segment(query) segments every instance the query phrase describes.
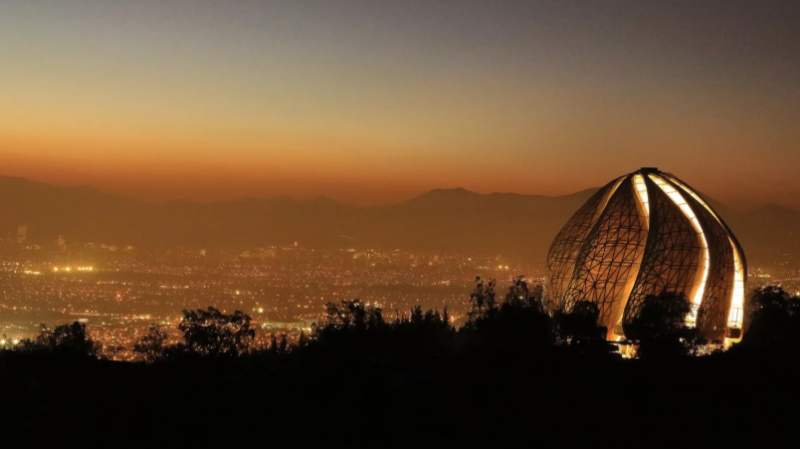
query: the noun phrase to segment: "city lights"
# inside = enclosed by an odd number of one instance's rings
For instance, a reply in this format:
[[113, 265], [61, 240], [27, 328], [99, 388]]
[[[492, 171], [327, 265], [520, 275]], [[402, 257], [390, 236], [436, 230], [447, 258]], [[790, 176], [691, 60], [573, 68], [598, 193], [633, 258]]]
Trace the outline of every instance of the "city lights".
[[53, 272], [70, 272], [74, 271], [85, 272], [90, 272], [94, 271], [94, 267], [90, 266], [76, 266], [78, 267], [66, 266], [62, 267], [54, 266], [53, 268]]
[[[101, 354], [117, 360], [135, 360], [137, 356], [131, 350], [135, 340], [155, 322], [172, 331], [171, 338], [178, 339], [177, 328], [181, 310], [214, 306], [227, 311], [242, 310], [250, 312], [260, 328], [287, 334], [290, 341], [295, 341], [301, 332], [311, 332], [311, 323], [324, 321], [326, 303], [357, 299], [383, 307], [388, 319], [396, 313], [406, 313], [417, 305], [442, 311], [446, 307], [453, 323], [462, 324], [469, 310], [469, 292], [473, 289], [476, 275], [498, 279], [498, 288], [504, 288], [513, 276], [525, 272], [530, 283], [543, 280], [541, 268], [513, 259], [442, 253], [342, 249], [327, 251], [291, 246], [286, 249], [282, 247], [251, 248], [243, 252], [185, 248], [139, 249], [135, 252], [112, 252], [99, 243], [82, 247], [67, 246], [51, 253], [44, 251], [29, 254], [26, 259], [8, 260], [0, 266], [11, 277], [0, 310], [24, 311], [29, 314], [15, 322], [15, 327], [2, 330], [11, 338], [33, 338], [44, 320], [50, 328], [66, 322], [79, 321], [85, 323], [92, 336], [106, 347], [128, 349]], [[96, 263], [67, 263], [82, 258], [92, 258]], [[48, 272], [58, 276], [34, 275]], [[102, 276], [84, 276], [93, 273]]]

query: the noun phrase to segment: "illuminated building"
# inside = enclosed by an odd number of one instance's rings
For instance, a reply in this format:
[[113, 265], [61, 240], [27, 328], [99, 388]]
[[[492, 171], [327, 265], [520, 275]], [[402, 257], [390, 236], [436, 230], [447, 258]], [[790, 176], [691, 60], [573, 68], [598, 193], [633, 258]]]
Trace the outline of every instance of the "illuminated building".
[[741, 339], [747, 270], [745, 256], [737, 240], [723, 220], [703, 198], [685, 183], [674, 176], [654, 168], [645, 168], [614, 180], [599, 190], [570, 219], [553, 242], [548, 255], [547, 268], [548, 295], [555, 306], [569, 308], [579, 300], [596, 303], [600, 311], [600, 323], [609, 329], [608, 338], [621, 337], [625, 325], [638, 314], [646, 297], [664, 292], [684, 293], [692, 304], [692, 310], [687, 318], [687, 326], [697, 326], [708, 339]]
[[58, 237], [57, 244], [58, 247], [63, 249], [66, 245], [66, 241], [64, 236], [63, 235], [59, 235]]
[[26, 241], [27, 239], [27, 226], [23, 225], [19, 225], [17, 231], [17, 239], [18, 243], [22, 243]]

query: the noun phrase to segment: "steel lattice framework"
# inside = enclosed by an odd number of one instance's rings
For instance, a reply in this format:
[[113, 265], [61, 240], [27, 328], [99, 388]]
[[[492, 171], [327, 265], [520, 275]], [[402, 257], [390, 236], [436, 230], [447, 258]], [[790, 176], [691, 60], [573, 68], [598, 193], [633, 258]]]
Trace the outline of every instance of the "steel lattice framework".
[[604, 211], [610, 197], [624, 178], [618, 178], [602, 188], [595, 194], [577, 211], [561, 231], [550, 249], [548, 256], [550, 263], [551, 275], [550, 282], [551, 292], [554, 297], [561, 298], [571, 280], [573, 271], [578, 254], [586, 238], [592, 229], [600, 214]]
[[746, 280], [746, 262], [742, 248], [726, 224], [708, 203], [687, 184], [670, 174], [650, 167], [616, 179], [602, 188], [572, 216], [552, 244], [548, 256], [548, 294], [554, 307], [570, 308], [578, 301], [596, 302], [600, 311], [600, 323], [609, 329], [609, 339], [619, 336], [624, 325], [637, 316], [646, 297], [667, 291], [683, 293], [692, 301], [693, 310], [687, 319], [687, 325], [697, 326], [707, 338], [719, 339], [726, 335], [726, 328], [735, 329], [729, 335], [740, 339], [744, 304], [744, 287]]
[[643, 218], [633, 191], [633, 185], [627, 177], [620, 185], [595, 224], [590, 234], [584, 242], [577, 258], [568, 287], [564, 295], [564, 301], [568, 309], [577, 301], [590, 301], [596, 303], [600, 311], [600, 320], [605, 323], [615, 323], [621, 315], [628, 280], [644, 249], [644, 245], [647, 235], [647, 222]]
[[678, 206], [649, 178], [645, 177], [651, 206], [650, 221], [651, 225], [643, 261], [633, 290], [627, 302], [625, 310], [626, 322], [638, 314], [643, 301], [647, 296], [656, 295], [663, 291], [685, 292], [688, 297], [694, 285], [699, 266], [701, 246], [697, 234]]

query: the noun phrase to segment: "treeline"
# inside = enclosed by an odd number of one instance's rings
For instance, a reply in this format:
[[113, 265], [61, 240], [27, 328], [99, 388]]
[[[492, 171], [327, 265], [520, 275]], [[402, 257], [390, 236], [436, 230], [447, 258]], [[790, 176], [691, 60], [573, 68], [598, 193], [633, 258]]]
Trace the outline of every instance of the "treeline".
[[[495, 281], [476, 280], [476, 287], [470, 298], [472, 307], [465, 325], [457, 329], [452, 324], [447, 310], [423, 310], [420, 306], [387, 321], [381, 308], [366, 305], [358, 300], [326, 304], [326, 319], [308, 336], [302, 334], [298, 342], [290, 344], [285, 335], [273, 335], [267, 347], [254, 347], [256, 332], [251, 325], [251, 317], [239, 311], [227, 315], [214, 308], [185, 311], [179, 326], [183, 341], [169, 345], [167, 329], [154, 325], [135, 344], [132, 350], [149, 363], [203, 359], [288, 359], [294, 357], [380, 363], [399, 363], [452, 356], [534, 357], [538, 359], [591, 360], [612, 360], [621, 358], [622, 353], [639, 359], [658, 360], [719, 353], [719, 342], [706, 342], [696, 329], [685, 326], [685, 320], [692, 307], [684, 294], [664, 293], [646, 298], [639, 316], [625, 326], [626, 341], [606, 341], [607, 329], [598, 325], [599, 309], [592, 302], [578, 302], [569, 309], [548, 307], [542, 285], [530, 285], [522, 278], [516, 278], [503, 298], [498, 298]], [[734, 346], [732, 353], [780, 351], [800, 345], [800, 299], [775, 286], [756, 289], [749, 304], [752, 323], [742, 342]], [[38, 337], [13, 344], [3, 337], [0, 349], [18, 353], [67, 357], [97, 358], [101, 345], [91, 339], [84, 324], [77, 322], [50, 330], [43, 327]]]

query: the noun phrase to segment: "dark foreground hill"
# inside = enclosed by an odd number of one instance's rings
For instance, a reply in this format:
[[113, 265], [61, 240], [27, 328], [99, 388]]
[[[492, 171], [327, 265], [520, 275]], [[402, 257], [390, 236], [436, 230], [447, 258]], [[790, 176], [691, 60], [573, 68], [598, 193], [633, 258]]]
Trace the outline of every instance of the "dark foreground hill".
[[[207, 204], [179, 202], [156, 205], [106, 194], [87, 187], [57, 187], [17, 178], [0, 178], [0, 229], [7, 238], [14, 238], [17, 225], [27, 225], [30, 240], [35, 243], [53, 245], [58, 235], [65, 235], [70, 242], [87, 242], [140, 246], [163, 245], [234, 246], [248, 247], [290, 244], [298, 240], [302, 245], [321, 249], [360, 248], [449, 251], [520, 256], [541, 263], [553, 238], [567, 220], [597, 189], [590, 189], [571, 195], [555, 197], [496, 193], [483, 195], [461, 189], [439, 189], [398, 205], [363, 208], [344, 204], [323, 197], [305, 201], [282, 197]], [[772, 205], [749, 213], [738, 213], [714, 203], [742, 242], [751, 261], [760, 263], [785, 262], [800, 253], [800, 212]]]
[[[682, 293], [647, 297], [641, 314], [624, 326], [629, 342], [608, 343], [605, 328], [596, 326], [600, 309], [590, 302], [576, 303], [569, 311], [546, 312], [544, 298], [520, 279], [497, 306], [493, 282], [477, 284], [469, 323], [457, 330], [452, 327], [447, 314], [419, 309], [387, 323], [381, 310], [353, 300], [327, 306], [328, 322], [315, 330], [313, 340], [305, 339], [292, 347], [274, 335], [269, 348], [249, 349], [249, 342], [256, 337], [248, 316], [238, 312], [228, 316], [215, 309], [186, 311], [179, 327], [183, 337], [179, 344], [165, 345], [167, 335], [156, 326], [134, 346], [152, 364], [111, 362], [96, 359], [96, 347], [81, 323], [61, 326], [0, 351], [0, 393], [3, 399], [3, 428], [32, 439], [40, 447], [53, 440], [70, 447], [80, 440], [84, 445], [164, 447], [274, 445], [384, 446], [388, 445], [496, 447], [517, 446], [599, 447], [795, 446], [797, 417], [800, 332], [799, 300], [778, 286], [755, 291], [752, 325], [742, 341], [727, 351], [698, 356], [700, 350], [711, 351], [696, 329], [682, 325], [692, 306]], [[635, 348], [635, 360], [622, 359], [620, 352]]]
[[4, 437], [38, 448], [50, 444], [155, 447], [275, 446], [320, 444], [343, 446], [429, 445], [497, 447], [517, 446], [608, 447], [697, 447], [790, 446], [795, 441], [800, 393], [795, 386], [800, 370], [795, 360], [778, 362], [773, 359], [708, 358], [649, 364], [639, 361], [612, 361], [600, 363], [542, 362], [455, 356], [390, 365], [325, 361], [324, 365], [304, 360], [269, 365], [249, 360], [222, 362], [199, 361], [185, 364], [143, 365], [97, 361], [71, 362], [48, 359], [3, 358], [0, 362], [0, 381]]

